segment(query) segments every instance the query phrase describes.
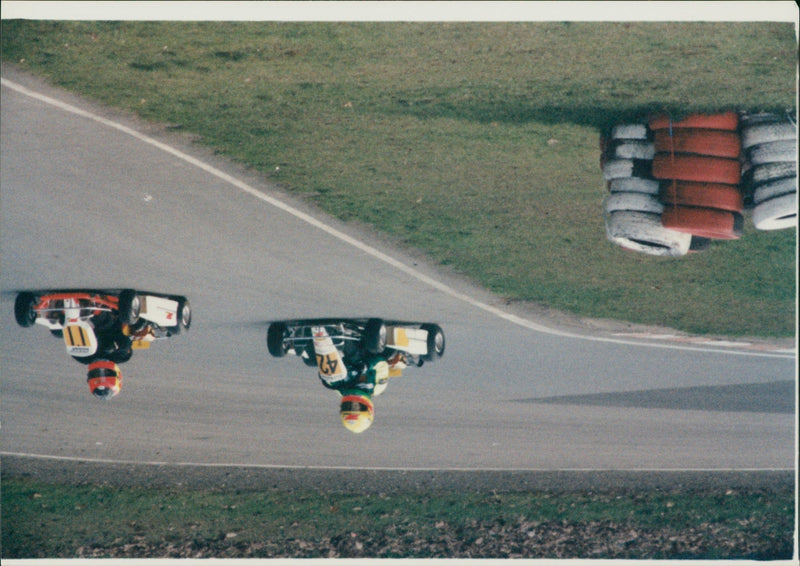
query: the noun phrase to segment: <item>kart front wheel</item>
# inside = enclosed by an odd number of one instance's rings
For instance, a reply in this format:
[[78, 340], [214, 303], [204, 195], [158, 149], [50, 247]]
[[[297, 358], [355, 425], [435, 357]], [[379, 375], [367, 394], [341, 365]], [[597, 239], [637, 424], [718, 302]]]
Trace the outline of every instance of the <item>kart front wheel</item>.
[[17, 295], [15, 302], [15, 318], [17, 323], [22, 327], [30, 327], [35, 323], [37, 316], [36, 312], [34, 310], [37, 300], [36, 296], [32, 293], [28, 292], [22, 292]]
[[129, 325], [134, 325], [139, 319], [141, 308], [141, 300], [136, 291], [128, 289], [121, 292], [119, 296], [119, 304], [118, 302], [119, 315], [122, 322]]
[[286, 356], [288, 349], [284, 342], [284, 339], [288, 331], [288, 327], [285, 323], [277, 322], [269, 325], [267, 335], [267, 345], [269, 353], [274, 357], [282, 357]]
[[386, 348], [387, 340], [387, 330], [384, 321], [376, 318], [368, 320], [365, 328], [363, 337], [365, 349], [371, 354], [381, 355]]
[[441, 327], [435, 324], [423, 324], [420, 329], [427, 331], [427, 354], [421, 357], [425, 361], [432, 362], [443, 356], [445, 349], [445, 338], [444, 333]]

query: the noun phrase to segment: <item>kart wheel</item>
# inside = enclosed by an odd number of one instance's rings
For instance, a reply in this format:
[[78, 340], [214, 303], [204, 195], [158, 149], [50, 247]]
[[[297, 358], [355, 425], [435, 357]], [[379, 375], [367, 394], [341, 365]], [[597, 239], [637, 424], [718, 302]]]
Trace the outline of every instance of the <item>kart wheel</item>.
[[120, 293], [118, 306], [120, 319], [124, 323], [131, 325], [135, 324], [139, 319], [141, 308], [141, 300], [135, 290], [127, 289]]
[[420, 357], [425, 361], [432, 362], [443, 356], [445, 349], [445, 338], [444, 333], [441, 327], [435, 324], [423, 324], [420, 329], [428, 331], [427, 340], [427, 354]]
[[313, 340], [308, 342], [304, 349], [306, 355], [305, 357], [301, 356], [305, 365], [311, 367], [317, 367], [317, 362], [316, 355], [313, 343]]
[[30, 327], [35, 323], [37, 316], [36, 312], [33, 309], [37, 302], [37, 298], [33, 293], [27, 292], [22, 292], [17, 295], [15, 302], [15, 318], [17, 323], [22, 327]]
[[284, 338], [288, 333], [288, 328], [286, 324], [281, 322], [270, 323], [267, 334], [267, 344], [269, 353], [274, 357], [282, 357], [286, 356], [288, 349], [284, 342]]
[[192, 315], [191, 306], [188, 299], [182, 297], [176, 299], [178, 303], [177, 312], [177, 324], [174, 328], [170, 329], [171, 335], [176, 335], [189, 329], [191, 325], [191, 319]]
[[369, 319], [366, 325], [363, 338], [365, 349], [372, 354], [382, 354], [386, 346], [387, 340], [387, 331], [385, 323], [382, 319]]

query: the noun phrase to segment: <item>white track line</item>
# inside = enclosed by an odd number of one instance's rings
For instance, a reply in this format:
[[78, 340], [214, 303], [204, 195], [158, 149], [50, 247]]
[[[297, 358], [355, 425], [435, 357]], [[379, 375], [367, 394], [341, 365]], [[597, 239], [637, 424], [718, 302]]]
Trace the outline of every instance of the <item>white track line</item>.
[[481, 468], [457, 467], [369, 467], [325, 466], [267, 464], [219, 463], [207, 463], [123, 460], [61, 456], [0, 451], [0, 456], [97, 464], [159, 466], [217, 468], [278, 469], [314, 470], [327, 471], [351, 471], [355, 469], [367, 471], [426, 472], [590, 472], [645, 472], [649, 473], [672, 472], [791, 472], [794, 468], [619, 468], [596, 469], [592, 468]]
[[123, 125], [34, 91], [7, 79], [0, 77], [0, 84], [15, 91], [65, 111], [94, 121], [122, 132], [174, 156], [232, 185], [240, 190], [309, 224], [383, 262], [450, 296], [514, 324], [540, 333], [567, 338], [634, 346], [760, 357], [785, 358], [796, 358], [795, 353], [733, 350], [707, 347], [695, 347], [683, 344], [673, 344], [645, 342], [599, 336], [580, 335], [547, 327], [532, 321], [504, 311], [466, 295], [414, 269], [368, 245], [279, 200], [265, 194], [242, 181], [198, 159]]

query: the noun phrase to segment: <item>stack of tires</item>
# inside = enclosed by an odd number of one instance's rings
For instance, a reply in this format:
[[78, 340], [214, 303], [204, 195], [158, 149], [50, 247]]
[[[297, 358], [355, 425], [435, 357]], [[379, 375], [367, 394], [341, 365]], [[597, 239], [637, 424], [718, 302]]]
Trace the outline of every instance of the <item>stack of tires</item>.
[[739, 114], [732, 111], [719, 114], [703, 115], [692, 115], [675, 122], [668, 116], [657, 116], [647, 123], [653, 135], [656, 154], [653, 161], [653, 176], [660, 181], [660, 200], [664, 206], [661, 220], [664, 227], [706, 240], [717, 239], [728, 240], [741, 238], [744, 222], [744, 199], [740, 189], [741, 167], [741, 139], [738, 132]]
[[643, 123], [617, 125], [608, 135], [601, 136], [601, 167], [609, 192], [604, 202], [606, 234], [610, 241], [627, 249], [660, 256], [679, 256], [709, 248], [711, 240], [731, 240], [741, 238], [745, 211], [751, 211], [756, 230], [775, 230], [797, 226], [797, 131], [796, 114], [744, 113], [731, 111], [716, 114], [694, 114], [676, 121], [667, 115], [654, 117]]
[[788, 113], [781, 115], [767, 113], [745, 114], [741, 115], [741, 135], [744, 157], [742, 186], [746, 202], [752, 209], [752, 218], [755, 228], [759, 230], [778, 230], [797, 226], [797, 135], [796, 116]]
[[689, 252], [692, 245], [692, 235], [663, 227], [661, 217], [665, 207], [659, 200], [660, 182], [652, 176], [653, 160], [656, 152], [653, 140], [646, 124], [624, 124], [615, 126], [608, 136], [601, 136], [601, 167], [609, 192], [604, 202], [606, 234], [609, 240], [625, 249], [658, 256], [682, 256]]

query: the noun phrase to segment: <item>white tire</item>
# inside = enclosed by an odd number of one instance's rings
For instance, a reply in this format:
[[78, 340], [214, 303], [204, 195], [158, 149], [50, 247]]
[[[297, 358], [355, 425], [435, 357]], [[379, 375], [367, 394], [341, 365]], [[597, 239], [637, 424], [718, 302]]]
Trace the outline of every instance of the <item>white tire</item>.
[[749, 149], [749, 159], [752, 165], [757, 165], [776, 162], [789, 162], [796, 163], [797, 159], [797, 139], [778, 141], [758, 145]]
[[797, 132], [795, 126], [788, 122], [783, 122], [779, 123], [768, 123], [760, 124], [745, 128], [741, 135], [742, 148], [747, 148], [762, 144], [779, 141], [792, 140], [797, 138]]
[[633, 173], [634, 164], [632, 159], [612, 159], [603, 164], [603, 175], [605, 180], [608, 181], [619, 178], [631, 177]]
[[757, 230], [778, 230], [797, 226], [797, 193], [793, 192], [762, 202], [753, 209], [753, 221]]
[[643, 140], [647, 139], [648, 135], [648, 127], [644, 124], [621, 124], [615, 126], [612, 131], [611, 136], [612, 139]]
[[797, 166], [796, 162], [788, 161], [786, 162], [777, 162], [767, 163], [754, 168], [752, 175], [752, 183], [757, 186], [764, 183], [783, 178], [790, 177], [797, 178]]
[[765, 201], [793, 192], [797, 192], [797, 180], [794, 178], [786, 178], [759, 185], [755, 190], [753, 196], [753, 203], [757, 205]]
[[638, 140], [633, 140], [631, 141], [624, 141], [616, 146], [614, 149], [614, 156], [623, 159], [631, 159], [652, 160], [655, 155], [655, 143]]
[[741, 130], [757, 125], [770, 123], [771, 124], [788, 121], [796, 121], [792, 114], [788, 112], [781, 114], [777, 114], [766, 112], [761, 112], [757, 113], [740, 113], [739, 122]]
[[664, 228], [661, 223], [660, 215], [649, 213], [633, 211], [618, 211], [606, 215], [606, 237], [613, 243], [627, 249], [644, 253], [650, 255], [668, 257], [676, 257], [688, 254], [693, 235]]
[[615, 192], [608, 195], [604, 202], [604, 209], [606, 213], [625, 210], [646, 212], [660, 215], [664, 211], [664, 206], [656, 196], [639, 192]]
[[609, 185], [609, 189], [611, 193], [620, 192], [634, 192], [655, 195], [659, 195], [660, 186], [660, 182], [654, 179], [650, 179], [638, 177], [627, 177], [612, 180]]

